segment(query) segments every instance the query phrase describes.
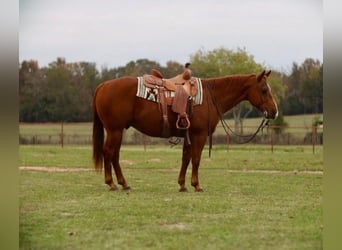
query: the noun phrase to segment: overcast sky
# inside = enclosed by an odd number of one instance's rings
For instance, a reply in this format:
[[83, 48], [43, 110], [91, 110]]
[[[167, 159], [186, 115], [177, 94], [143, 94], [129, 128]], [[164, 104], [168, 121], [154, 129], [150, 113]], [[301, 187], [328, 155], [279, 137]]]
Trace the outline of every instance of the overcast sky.
[[143, 58], [154, 60], [163, 65], [170, 60], [184, 63], [189, 60], [191, 54], [195, 53], [200, 49], [208, 51], [222, 47], [229, 49], [245, 48], [247, 52], [255, 56], [255, 61], [273, 69], [289, 71], [293, 62], [301, 63], [308, 57], [323, 61], [323, 11], [322, 0], [171, 0], [167, 1], [161, 0], [90, 0], [20, 0], [19, 49], [19, 61], [33, 59], [38, 61], [40, 66], [44, 66], [62, 56], [69, 62], [87, 61], [96, 63], [98, 67], [114, 67], [123, 66], [130, 61]]

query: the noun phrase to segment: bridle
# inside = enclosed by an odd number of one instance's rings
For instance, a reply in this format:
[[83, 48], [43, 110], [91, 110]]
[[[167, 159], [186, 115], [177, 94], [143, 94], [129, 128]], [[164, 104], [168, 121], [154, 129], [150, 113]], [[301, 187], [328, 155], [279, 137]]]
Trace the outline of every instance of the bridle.
[[269, 125], [269, 119], [265, 118], [267, 117], [267, 111], [264, 112], [264, 116], [259, 126], [255, 132], [253, 134], [249, 135], [243, 135], [235, 133], [226, 122], [223, 117], [223, 115], [220, 108], [220, 104], [218, 103], [216, 99], [213, 98], [211, 90], [211, 87], [209, 83], [208, 84], [207, 82], [206, 87], [208, 91], [207, 99], [208, 111], [208, 125], [209, 145], [209, 157], [211, 156], [212, 142], [212, 135], [210, 125], [210, 121], [209, 100], [209, 96], [212, 103], [213, 103], [217, 113], [218, 113], [221, 123], [227, 136], [230, 136], [230, 133], [237, 137], [244, 138], [244, 141], [240, 142], [236, 142], [239, 144], [245, 144], [253, 140], [258, 133], [265, 127]]

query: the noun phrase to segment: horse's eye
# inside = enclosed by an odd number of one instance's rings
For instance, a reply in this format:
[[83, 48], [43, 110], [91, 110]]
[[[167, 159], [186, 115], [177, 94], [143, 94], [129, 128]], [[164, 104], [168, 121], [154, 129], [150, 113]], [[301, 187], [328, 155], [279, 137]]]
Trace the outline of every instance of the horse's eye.
[[261, 93], [264, 95], [266, 95], [268, 90], [265, 88], [261, 90]]

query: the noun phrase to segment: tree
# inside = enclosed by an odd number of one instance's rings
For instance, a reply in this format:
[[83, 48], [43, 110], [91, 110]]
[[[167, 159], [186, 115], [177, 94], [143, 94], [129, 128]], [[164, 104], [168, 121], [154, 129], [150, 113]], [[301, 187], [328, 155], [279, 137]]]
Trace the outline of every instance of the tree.
[[34, 122], [57, 121], [90, 121], [92, 118], [92, 111], [91, 106], [93, 91], [101, 80], [95, 63], [82, 62], [74, 63], [67, 63], [64, 58], [57, 58], [57, 60], [49, 64], [49, 66], [44, 68], [39, 68], [37, 61], [24, 61], [19, 68], [19, 80], [20, 110], [19, 117], [20, 121]]
[[318, 60], [306, 59], [303, 64], [304, 77], [303, 81], [302, 92], [302, 98], [304, 106], [304, 113], [317, 113], [322, 112], [323, 87], [323, 67]]
[[[236, 51], [223, 48], [220, 48], [209, 51], [200, 50], [198, 51], [190, 57], [191, 67], [194, 73], [200, 77], [207, 78], [224, 76], [227, 75], [240, 74], [261, 73], [264, 68], [261, 64], [255, 62], [254, 56], [247, 53], [245, 49], [238, 48]], [[228, 112], [227, 116], [231, 113], [234, 119], [236, 133], [240, 128], [240, 133], [242, 133], [242, 124], [244, 119], [253, 111], [253, 107], [248, 102], [242, 102], [233, 108], [232, 111]], [[272, 74], [269, 81], [275, 95], [278, 98], [282, 97], [284, 91], [281, 79], [279, 74]]]
[[30, 122], [35, 121], [40, 119], [43, 96], [43, 90], [45, 82], [46, 82], [44, 70], [40, 69], [37, 61], [32, 60], [28, 61], [23, 61], [19, 67], [19, 106], [20, 104], [19, 113], [19, 121], [25, 121]]
[[293, 63], [292, 70], [291, 74], [287, 77], [284, 77], [284, 81], [287, 87], [286, 98], [283, 103], [284, 113], [288, 115], [312, 113], [318, 113], [323, 112], [323, 64], [321, 64], [319, 60], [315, 60], [311, 58], [307, 58], [301, 65], [296, 64], [298, 63]]
[[[61, 121], [92, 121], [92, 98], [94, 90], [100, 82], [124, 76], [140, 76], [150, 72], [154, 68], [160, 70], [165, 78], [170, 78], [182, 72], [185, 64], [172, 61], [168, 61], [165, 66], [161, 66], [158, 62], [149, 60], [144, 58], [129, 62], [124, 66], [109, 69], [104, 67], [99, 73], [94, 62], [68, 62], [63, 58], [58, 58], [46, 67], [40, 68], [36, 60], [23, 61], [19, 66], [19, 120], [27, 122]], [[293, 63], [291, 73], [287, 75], [284, 73], [273, 71], [268, 80], [280, 111], [285, 115], [309, 113], [323, 113], [323, 64], [316, 60], [307, 57], [302, 64]], [[190, 57], [191, 68], [194, 76], [203, 78], [218, 77], [232, 74], [259, 73], [264, 69], [263, 65], [255, 62], [254, 57], [243, 49], [231, 50], [220, 48], [211, 51], [199, 50]], [[231, 109], [224, 117], [234, 117], [236, 132], [242, 132], [242, 123], [245, 118], [260, 115], [247, 101]]]
[[235, 51], [223, 48], [213, 49], [215, 50], [209, 51], [199, 50], [194, 54], [190, 56], [191, 65], [194, 70], [198, 76], [206, 78], [222, 76], [234, 74], [247, 74], [253, 72], [260, 72], [263, 70], [263, 66], [255, 62], [254, 57], [246, 52], [244, 49], [239, 48]]
[[121, 74], [121, 71], [123, 75], [119, 74], [116, 75], [116, 77], [125, 76], [129, 75], [130, 76], [140, 76], [147, 73], [150, 73], [153, 68], [157, 68], [155, 69], [161, 68], [160, 64], [154, 61], [153, 61], [146, 59], [139, 59], [135, 61], [130, 61], [130, 62], [125, 65], [127, 66], [118, 69], [118, 70]]
[[165, 78], [171, 78], [183, 72], [185, 64], [181, 64], [175, 61], [169, 61], [166, 63], [166, 67], [161, 67], [160, 70], [164, 77]]

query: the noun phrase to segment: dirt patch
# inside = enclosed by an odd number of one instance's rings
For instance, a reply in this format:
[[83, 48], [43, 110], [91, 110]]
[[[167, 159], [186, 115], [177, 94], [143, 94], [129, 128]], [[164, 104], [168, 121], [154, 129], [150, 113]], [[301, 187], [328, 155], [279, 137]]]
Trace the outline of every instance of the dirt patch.
[[157, 158], [152, 158], [147, 161], [148, 162], [161, 162], [161, 159]]
[[294, 175], [301, 174], [316, 174], [320, 175], [323, 174], [323, 171], [312, 171], [306, 170], [300, 171], [296, 170], [290, 171], [292, 170], [287, 171], [277, 170], [228, 170], [228, 172], [233, 173], [253, 173], [276, 174], [296, 174]]
[[[20, 165], [19, 170], [26, 171], [35, 171], [56, 172], [76, 172], [89, 171], [93, 171], [95, 170], [91, 168], [79, 167], [61, 167], [33, 166], [21, 166]], [[324, 171], [305, 171], [307, 170], [301, 171], [295, 170], [291, 171], [271, 170], [228, 170], [229, 173], [250, 173], [271, 174], [296, 174], [294, 175], [301, 174], [313, 174], [322, 175]], [[171, 170], [178, 171], [178, 169], [161, 169], [170, 171]], [[132, 161], [127, 161], [126, 164], [132, 165], [135, 163], [129, 163]], [[162, 170], [160, 169], [155, 169], [158, 170]]]
[[174, 229], [183, 230], [187, 228], [187, 225], [183, 223], [171, 223], [173, 224], [162, 223], [162, 225], [161, 223], [162, 227], [169, 229]]
[[37, 171], [54, 172], [75, 172], [90, 171], [94, 171], [93, 169], [89, 168], [76, 167], [72, 168], [55, 167], [37, 166], [21, 166], [20, 165], [19, 170], [33, 171]]
[[120, 164], [123, 164], [126, 165], [124, 164], [129, 165], [134, 165], [134, 161], [130, 160], [120, 160]]

